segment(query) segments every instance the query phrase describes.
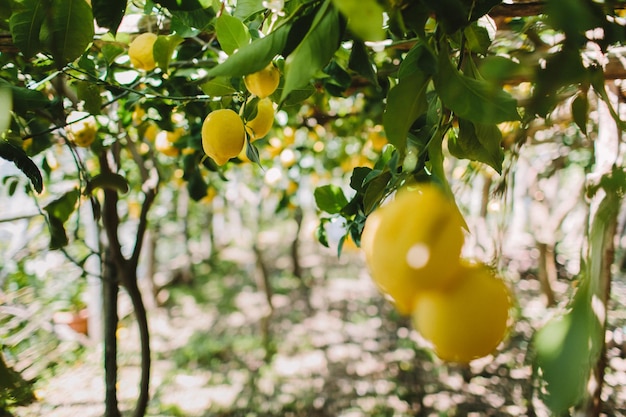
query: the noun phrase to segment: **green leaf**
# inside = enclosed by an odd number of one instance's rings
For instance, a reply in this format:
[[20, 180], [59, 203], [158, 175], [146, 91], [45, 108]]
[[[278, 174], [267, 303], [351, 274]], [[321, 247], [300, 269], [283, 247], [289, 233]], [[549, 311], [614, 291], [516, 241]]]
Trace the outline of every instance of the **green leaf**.
[[92, 9], [85, 0], [52, 0], [52, 8], [48, 19], [49, 41], [49, 46], [57, 66], [61, 67], [81, 56], [93, 39], [94, 35], [94, 29]]
[[51, 235], [50, 249], [58, 249], [67, 245], [69, 242], [64, 228], [64, 224], [69, 218], [71, 214], [75, 211], [77, 202], [80, 194], [78, 189], [73, 189], [62, 196], [43, 207], [48, 216]]
[[68, 220], [70, 216], [75, 210], [77, 201], [80, 194], [78, 189], [72, 189], [57, 199], [49, 203], [42, 208], [48, 213], [49, 216], [55, 217], [61, 221], [64, 222]]
[[467, 159], [481, 162], [490, 166], [500, 174], [502, 170], [502, 165], [504, 158], [504, 152], [501, 145], [502, 135], [499, 129], [496, 125], [489, 125], [475, 124], [469, 121], [463, 119], [459, 119], [459, 136], [449, 135], [448, 148], [451, 154], [460, 159]]
[[172, 14], [172, 31], [181, 36], [186, 37], [195, 36], [202, 31], [208, 29], [213, 24], [215, 16], [215, 11], [210, 7], [187, 11], [181, 10], [170, 10]]
[[320, 218], [320, 223], [317, 229], [316, 230], [316, 236], [319, 242], [324, 246], [328, 248], [329, 246], [327, 234], [326, 230], [325, 225], [330, 222], [328, 218]]
[[260, 12], [265, 10], [265, 7], [263, 5], [263, 0], [238, 0], [235, 7], [234, 16], [235, 17], [242, 20], [246, 20], [253, 15]]
[[212, 3], [211, 0], [154, 0], [154, 3], [160, 4], [166, 8], [171, 11], [180, 11], [178, 10], [187, 11], [192, 11], [196, 10], [210, 7]]
[[375, 85], [378, 85], [378, 82], [374, 64], [368, 52], [366, 45], [362, 42], [358, 40], [355, 40], [352, 47], [349, 59], [348, 68], [354, 71]]
[[250, 43], [242, 47], [236, 52], [228, 57], [224, 62], [208, 70], [207, 76], [211, 78], [221, 76], [240, 77], [255, 72], [259, 71], [267, 66], [274, 58], [278, 54], [282, 51], [286, 43], [290, 28], [290, 25], [284, 24], [266, 36]]
[[228, 96], [233, 94], [238, 91], [232, 86], [231, 77], [225, 76], [221, 76], [215, 78], [200, 85], [200, 87], [205, 94], [211, 97], [217, 97]]
[[314, 192], [314, 195], [317, 207], [322, 211], [332, 214], [338, 214], [348, 203], [348, 202], [341, 188], [335, 185], [330, 184], [325, 186], [317, 187]]
[[355, 167], [351, 176], [350, 183], [350, 187], [357, 192], [361, 192], [363, 189], [364, 181], [368, 175], [372, 172], [372, 169], [368, 167]]
[[256, 164], [260, 167], [261, 167], [260, 156], [259, 152], [256, 146], [250, 142], [249, 138], [247, 136], [246, 141], [246, 149], [245, 154], [246, 152], [246, 157], [252, 162]]
[[343, 93], [352, 85], [352, 77], [343, 67], [333, 60], [322, 71], [329, 76], [323, 79], [324, 87], [329, 94], [339, 97], [343, 96]]
[[380, 203], [380, 202], [385, 195], [387, 185], [392, 177], [391, 173], [388, 170], [370, 180], [367, 184], [363, 201], [365, 215], [371, 213]]
[[419, 116], [425, 113], [428, 107], [426, 92], [431, 78], [420, 72], [415, 72], [410, 75], [400, 80], [400, 82], [389, 91], [387, 99], [387, 105], [383, 117], [383, 123], [388, 141], [397, 148], [399, 152], [403, 152], [406, 147], [408, 131]]
[[339, 46], [340, 36], [340, 24], [338, 11], [328, 2], [318, 11], [309, 31], [302, 41], [286, 59], [285, 66], [285, 81], [280, 102], [284, 101], [292, 91], [306, 86], [317, 72], [326, 66]]
[[248, 28], [237, 18], [224, 13], [216, 19], [216, 25], [215, 29], [217, 38], [224, 52], [229, 55], [244, 46], [249, 44], [251, 39]]
[[39, 91], [30, 89], [23, 87], [12, 87], [13, 107], [16, 112], [20, 114], [24, 114], [28, 112], [32, 112], [36, 109], [46, 108], [50, 106], [51, 102]]
[[40, 193], [43, 189], [43, 181], [41, 173], [36, 165], [26, 154], [22, 148], [19, 148], [4, 140], [0, 140], [0, 158], [2, 158], [12, 162], [29, 178], [36, 192]]
[[465, 28], [463, 32], [465, 36], [467, 48], [473, 52], [482, 54], [486, 54], [490, 45], [492, 41], [488, 31], [485, 27], [481, 26], [475, 22]]
[[485, 124], [495, 124], [505, 121], [520, 120], [517, 110], [517, 102], [511, 95], [495, 85], [463, 75], [454, 67], [448, 56], [447, 51], [440, 51], [438, 72], [434, 78], [435, 87], [444, 105], [451, 110], [458, 116], [476, 123]]
[[30, 58], [43, 49], [40, 39], [40, 32], [46, 17], [46, 11], [49, 6], [50, 0], [25, 0], [15, 5], [20, 8], [15, 10], [10, 19], [9, 24], [14, 43], [20, 50], [26, 58]]
[[[545, 64], [540, 69], [538, 68], [535, 75], [535, 84], [533, 90], [533, 96], [526, 110], [532, 114], [536, 114], [544, 117], [549, 113], [562, 101], [560, 96], [565, 87], [589, 83], [590, 72], [593, 72], [593, 67], [586, 68], [583, 63], [581, 55], [577, 48], [565, 47], [562, 50], [546, 58]], [[536, 61], [536, 57], [531, 56], [532, 61]]]
[[10, 127], [11, 121], [11, 113], [13, 108], [13, 104], [12, 91], [9, 85], [3, 84], [5, 83], [0, 83], [0, 137]]
[[93, 192], [94, 189], [98, 188], [112, 190], [117, 191], [122, 194], [128, 193], [130, 188], [128, 181], [125, 177], [119, 174], [115, 173], [101, 173], [96, 175], [89, 180], [86, 192], [89, 193]]
[[114, 34], [116, 33], [119, 26], [125, 13], [127, 4], [127, 0], [92, 0], [92, 8], [95, 20], [99, 26], [109, 29]]
[[84, 110], [94, 115], [100, 114], [101, 109], [102, 99], [100, 93], [100, 88], [96, 84], [91, 82], [79, 81], [76, 85], [77, 92], [77, 96], [79, 100], [84, 101]]
[[458, 30], [467, 26], [484, 15], [494, 6], [502, 2], [500, 0], [423, 0], [435, 13], [437, 19], [442, 25], [444, 29], [448, 34], [452, 34]]
[[385, 38], [385, 32], [383, 28], [383, 9], [376, 0], [333, 0], [333, 3], [348, 20], [347, 24], [349, 29], [360, 39], [366, 41], [378, 41]]
[[177, 46], [183, 42], [184, 38], [176, 34], [166, 36], [162, 35], [159, 35], [153, 46], [153, 54], [158, 67], [167, 72], [169, 65], [170, 60], [173, 53]]
[[207, 195], [208, 186], [200, 170], [196, 167], [187, 179], [187, 188], [190, 196], [194, 201], [198, 201]]
[[585, 0], [547, 0], [545, 7], [549, 24], [556, 29], [565, 32], [568, 37], [572, 39], [577, 43], [584, 42], [586, 39], [584, 32], [595, 28], [602, 27], [606, 17], [600, 6]]
[[589, 113], [589, 102], [587, 96], [584, 92], [580, 92], [572, 102], [571, 108], [573, 119], [576, 124], [584, 135], [587, 135], [587, 125]]
[[117, 45], [111, 44], [106, 44], [102, 46], [102, 53], [105, 60], [110, 64], [119, 56], [125, 51], [123, 48]]
[[430, 50], [421, 43], [417, 43], [407, 54], [401, 64], [398, 70], [398, 77], [400, 80], [413, 74], [418, 71], [423, 73], [426, 75], [434, 75], [437, 71], [437, 60]]
[[532, 74], [532, 68], [524, 65], [502, 56], [493, 56], [489, 55], [480, 60], [479, 74], [488, 81], [496, 83], [500, 83], [518, 78], [529, 78]]

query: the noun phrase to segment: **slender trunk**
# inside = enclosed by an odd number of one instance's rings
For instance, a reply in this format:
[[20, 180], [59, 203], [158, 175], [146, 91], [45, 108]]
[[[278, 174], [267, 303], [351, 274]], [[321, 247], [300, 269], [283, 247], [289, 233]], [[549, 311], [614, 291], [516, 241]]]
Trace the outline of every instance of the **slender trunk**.
[[[149, 332], [146, 311], [137, 282], [137, 269], [147, 227], [147, 214], [155, 198], [158, 185], [158, 173], [153, 170], [154, 176], [150, 177], [145, 173], [144, 184], [148, 186], [145, 192], [136, 234], [135, 246], [131, 256], [127, 260], [122, 253], [122, 246], [118, 233], [120, 221], [117, 205], [119, 198], [116, 190], [104, 189], [104, 202], [102, 214], [102, 218], [107, 240], [107, 261], [105, 266], [111, 272], [111, 276], [105, 275], [104, 283], [105, 287], [111, 282], [115, 284], [114, 288], [106, 290], [106, 295], [110, 300], [105, 299], [105, 303], [111, 322], [105, 325], [105, 351], [106, 397], [111, 400], [107, 406], [112, 411], [104, 417], [120, 417], [116, 394], [117, 370], [117, 341], [115, 336], [117, 328], [117, 300], [119, 285], [124, 286], [129, 294], [135, 312], [139, 330], [141, 349], [141, 375], [138, 400], [135, 408], [134, 417], [141, 417], [145, 415], [149, 398], [150, 357]], [[107, 155], [103, 153], [100, 158], [102, 172], [112, 172]], [[115, 317], [115, 326], [113, 326], [113, 317]]]
[[[601, 301], [604, 313], [602, 327], [606, 332], [608, 305], [610, 297], [612, 276], [611, 272], [611, 268], [614, 262], [615, 247], [614, 242], [617, 230], [617, 217], [610, 220], [611, 221], [606, 231], [602, 248], [602, 264], [598, 284]], [[591, 371], [589, 387], [587, 397], [578, 411], [577, 415], [582, 415], [596, 417], [600, 416], [602, 407], [602, 401], [601, 396], [602, 392], [607, 361], [606, 354], [606, 342], [603, 337], [600, 341], [600, 353], [595, 365]]]
[[111, 258], [110, 250], [106, 249], [104, 254], [103, 281], [102, 287], [103, 291], [104, 333], [103, 337], [104, 349], [105, 389], [105, 417], [121, 417], [118, 404], [117, 393], [117, 329], [119, 319], [117, 309], [119, 284], [117, 280], [117, 269]]
[[302, 269], [300, 263], [300, 254], [299, 250], [300, 242], [300, 233], [302, 225], [303, 219], [303, 213], [301, 208], [297, 207], [295, 210], [294, 219], [296, 221], [297, 227], [294, 238], [292, 242], [291, 249], [291, 254], [293, 269], [293, 275], [302, 281]]
[[149, 400], [149, 388], [151, 365], [150, 336], [146, 309], [139, 289], [137, 283], [136, 270], [129, 270], [125, 282], [125, 288], [131, 300], [135, 314], [140, 338], [141, 362], [141, 372], [140, 379], [139, 394], [133, 415], [135, 417], [144, 417]]
[[552, 288], [552, 284], [556, 279], [556, 267], [554, 257], [554, 250], [552, 246], [542, 242], [537, 242], [537, 247], [539, 251], [538, 276], [541, 286], [542, 292], [546, 297], [546, 307], [553, 307], [556, 303], [556, 299]]

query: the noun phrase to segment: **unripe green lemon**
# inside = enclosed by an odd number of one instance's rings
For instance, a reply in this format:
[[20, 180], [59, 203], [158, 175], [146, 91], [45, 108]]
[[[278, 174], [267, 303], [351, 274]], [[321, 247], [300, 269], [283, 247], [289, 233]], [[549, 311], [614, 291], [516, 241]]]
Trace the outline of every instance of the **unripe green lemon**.
[[398, 311], [403, 314], [410, 314], [413, 310], [413, 305], [417, 291], [444, 288], [452, 284], [456, 277], [456, 272], [460, 265], [459, 257], [464, 238], [461, 216], [453, 203], [437, 185], [425, 184], [412, 189], [405, 188], [399, 191], [393, 200], [382, 206], [368, 216], [362, 235], [361, 244], [364, 251], [367, 265], [373, 279], [380, 289], [393, 300]]
[[484, 265], [464, 266], [457, 273], [460, 279], [453, 287], [443, 290], [433, 290], [420, 292], [416, 297], [413, 320], [415, 326], [422, 336], [432, 342], [435, 352], [441, 359], [452, 362], [465, 363], [492, 353], [505, 336], [508, 324], [509, 313], [512, 303], [511, 295], [505, 283]]
[[203, 123], [202, 128], [202, 143], [205, 153], [215, 161], [220, 166], [225, 164], [228, 160], [237, 156], [243, 148], [245, 141], [244, 125], [242, 119], [237, 113], [230, 109], [219, 109], [208, 114]]
[[278, 87], [280, 79], [280, 74], [278, 69], [271, 63], [263, 70], [244, 76], [244, 82], [248, 91], [262, 99], [271, 95]]
[[132, 66], [137, 69], [149, 71], [156, 67], [153, 51], [154, 44], [158, 37], [156, 34], [147, 32], [148, 33], [143, 33], [136, 37], [130, 44], [128, 53]]

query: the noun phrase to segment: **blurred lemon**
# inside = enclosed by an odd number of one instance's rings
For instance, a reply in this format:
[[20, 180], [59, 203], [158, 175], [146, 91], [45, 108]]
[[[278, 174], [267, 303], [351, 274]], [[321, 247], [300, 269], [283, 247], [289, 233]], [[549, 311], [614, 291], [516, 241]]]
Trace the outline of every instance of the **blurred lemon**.
[[443, 290], [431, 290], [422, 292], [417, 295], [413, 314], [413, 321], [416, 328], [425, 338], [432, 342], [435, 352], [441, 359], [452, 362], [465, 363], [492, 353], [505, 336], [507, 330], [509, 314], [513, 300], [505, 283], [484, 265], [463, 265], [456, 273], [458, 277], [456, 284], [451, 288]]
[[147, 32], [148, 33], [143, 33], [138, 36], [130, 43], [128, 53], [131, 63], [134, 68], [141, 70], [150, 71], [156, 67], [153, 51], [154, 45], [158, 37], [156, 34]]
[[450, 286], [458, 277], [457, 271], [460, 267], [459, 256], [464, 239], [462, 221], [456, 207], [436, 185], [426, 184], [413, 189], [403, 189], [398, 192], [395, 199], [377, 209], [367, 218], [362, 235], [361, 243], [369, 270], [374, 281], [382, 291], [394, 300], [397, 310], [403, 314], [410, 314], [413, 310], [413, 305], [417, 293], [422, 290], [441, 289]]
[[68, 137], [76, 146], [83, 147], [89, 147], [95, 139], [97, 131], [97, 125], [95, 117], [86, 112], [75, 111], [69, 114], [66, 120], [68, 124], [66, 127], [66, 132], [68, 133]]

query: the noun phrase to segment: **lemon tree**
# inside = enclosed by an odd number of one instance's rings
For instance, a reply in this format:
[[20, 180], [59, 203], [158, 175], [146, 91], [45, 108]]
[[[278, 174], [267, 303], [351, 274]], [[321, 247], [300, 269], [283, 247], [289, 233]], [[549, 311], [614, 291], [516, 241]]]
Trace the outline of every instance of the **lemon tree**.
[[[0, 157], [14, 163], [40, 204], [49, 231], [51, 250], [79, 244], [86, 254], [99, 253], [106, 278], [119, 273], [118, 280], [101, 279], [109, 297], [102, 305], [116, 311], [118, 283], [130, 294], [141, 333], [142, 373], [136, 415], [144, 415], [149, 397], [150, 343], [145, 310], [137, 282], [137, 268], [152, 206], [162, 189], [185, 187], [191, 199], [200, 201], [243, 167], [253, 166], [264, 185], [281, 194], [281, 207], [289, 207], [304, 190], [292, 184], [310, 184], [321, 221], [316, 235], [322, 244], [328, 244], [327, 225], [340, 221], [346, 233], [336, 245], [339, 252], [344, 242], [362, 246], [374, 281], [403, 314], [413, 315], [415, 324], [444, 359], [463, 362], [490, 352], [502, 337], [505, 302], [501, 282], [487, 277], [483, 269], [464, 267], [459, 255], [463, 241], [462, 221], [455, 203], [450, 164], [465, 160], [503, 176], [515, 169], [515, 155], [524, 144], [524, 129], [566, 103], [581, 135], [587, 135], [595, 101], [610, 102], [605, 84], [614, 49], [626, 43], [620, 1], [548, 0], [532, 7], [493, 0], [401, 0], [392, 2], [327, 0], [272, 2], [241, 1], [220, 3], [195, 0], [136, 2], [117, 1], [10, 0], [2, 3], [0, 25], [11, 44], [0, 46], [0, 86], [3, 106]], [[103, 246], [82, 244], [75, 220], [84, 204], [92, 205], [93, 217], [103, 231]], [[601, 272], [612, 269], [602, 264], [586, 275], [591, 290], [575, 304], [589, 307], [594, 300], [609, 300], [608, 285], [599, 285]], [[543, 388], [549, 398], [563, 398], [556, 413], [581, 404], [581, 396], [572, 387], [559, 391], [554, 382]], [[591, 367], [599, 366], [603, 331], [592, 332], [593, 358], [572, 386], [586, 386]], [[491, 311], [495, 331], [459, 330], [458, 319], [466, 311], [466, 319], [484, 320]], [[108, 375], [107, 416], [119, 416], [115, 378]], [[621, 178], [618, 171], [603, 175], [598, 187], [620, 197], [624, 193], [607, 179]], [[136, 230], [134, 246], [120, 239], [118, 226], [125, 221]], [[117, 344], [114, 313], [105, 330], [107, 347]], [[544, 375], [555, 375], [553, 362], [541, 355]], [[522, 126], [511, 138], [503, 138], [503, 126]], [[115, 355], [108, 355], [106, 372], [115, 371]], [[140, 201], [135, 219], [123, 210]], [[618, 110], [609, 106], [618, 127], [624, 127]], [[488, 311], [485, 293], [499, 300]], [[561, 355], [574, 360], [573, 369], [582, 363], [580, 355]], [[84, 123], [67, 118], [78, 112], [85, 115]], [[60, 178], [76, 187], [53, 187]], [[563, 339], [558, 347], [565, 352], [572, 348]], [[64, 175], [50, 175], [61, 165]], [[478, 307], [471, 299], [486, 301]], [[466, 342], [466, 349], [451, 345]]]

